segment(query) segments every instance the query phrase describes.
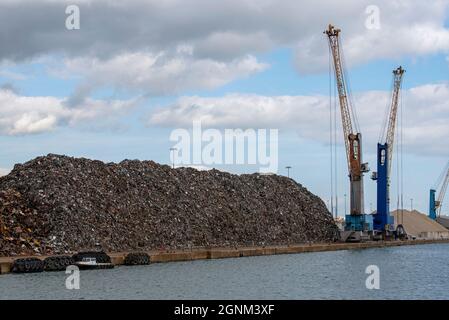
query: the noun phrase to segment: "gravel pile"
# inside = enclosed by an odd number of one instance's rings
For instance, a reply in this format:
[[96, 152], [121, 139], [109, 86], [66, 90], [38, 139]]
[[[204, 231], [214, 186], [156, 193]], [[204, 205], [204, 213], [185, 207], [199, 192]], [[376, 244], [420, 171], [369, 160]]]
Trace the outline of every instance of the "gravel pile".
[[215, 170], [201, 171], [191, 168], [172, 169], [168, 166], [149, 161], [125, 160], [117, 164], [50, 154], [16, 166], [10, 174], [0, 178], [0, 255], [66, 253], [100, 246], [109, 251], [161, 249], [165, 250], [209, 246], [274, 245], [279, 244], [334, 241], [338, 235], [336, 225], [322, 200], [291, 179], [275, 175], [235, 175]]

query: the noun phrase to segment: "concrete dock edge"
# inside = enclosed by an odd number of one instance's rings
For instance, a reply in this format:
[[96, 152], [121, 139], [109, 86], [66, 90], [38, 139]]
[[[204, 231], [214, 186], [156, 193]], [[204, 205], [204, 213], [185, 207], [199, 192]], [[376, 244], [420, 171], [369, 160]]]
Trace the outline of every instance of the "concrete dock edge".
[[[449, 239], [441, 239], [439, 240], [416, 240], [394, 241], [384, 241], [353, 243], [332, 243], [310, 244], [296, 244], [280, 246], [250, 247], [222, 248], [200, 248], [188, 250], [158, 251], [147, 251], [151, 263], [159, 263], [181, 261], [186, 261], [212, 259], [232, 258], [256, 256], [286, 254], [294, 254], [303, 253], [361, 249], [416, 245], [421, 245], [439, 243], [449, 243]], [[0, 274], [5, 274], [11, 272], [12, 265], [15, 259], [24, 258], [26, 256], [16, 256], [14, 257], [0, 257]], [[114, 265], [122, 265], [128, 252], [122, 252], [118, 253], [109, 253], [111, 260]], [[38, 258], [44, 259], [48, 256], [38, 256]]]

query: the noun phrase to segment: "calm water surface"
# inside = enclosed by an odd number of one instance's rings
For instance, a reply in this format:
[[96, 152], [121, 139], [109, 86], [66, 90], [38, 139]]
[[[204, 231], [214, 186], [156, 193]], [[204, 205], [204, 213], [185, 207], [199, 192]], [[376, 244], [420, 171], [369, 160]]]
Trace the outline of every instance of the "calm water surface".
[[[449, 299], [449, 243], [400, 247], [286, 255], [252, 257], [231, 259], [178, 262], [132, 267], [121, 266], [111, 270], [101, 270], [81, 271], [80, 290], [69, 290], [64, 287], [67, 275], [63, 272], [30, 274], [8, 274], [0, 276], [0, 299], [357, 299]], [[367, 276], [365, 270], [368, 265], [377, 265], [380, 269], [380, 290], [367, 290], [365, 284]]]

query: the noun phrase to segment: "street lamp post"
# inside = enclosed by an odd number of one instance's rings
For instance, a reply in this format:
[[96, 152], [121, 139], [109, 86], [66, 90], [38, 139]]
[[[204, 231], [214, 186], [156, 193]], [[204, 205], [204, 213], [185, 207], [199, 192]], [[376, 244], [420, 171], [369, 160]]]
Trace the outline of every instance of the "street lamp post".
[[344, 203], [345, 207], [345, 215], [347, 215], [347, 204], [346, 197], [347, 199], [347, 194], [344, 194], [344, 199], [345, 205]]
[[290, 170], [292, 167], [290, 166], [286, 166], [287, 171], [287, 175], [289, 179], [290, 178], [289, 174]]
[[174, 152], [177, 151], [177, 148], [172, 148], [174, 147], [170, 148], [170, 152], [172, 157], [172, 167], [174, 170], [175, 166], [175, 159]]
[[410, 199], [411, 205], [411, 211], [413, 211], [413, 198]]

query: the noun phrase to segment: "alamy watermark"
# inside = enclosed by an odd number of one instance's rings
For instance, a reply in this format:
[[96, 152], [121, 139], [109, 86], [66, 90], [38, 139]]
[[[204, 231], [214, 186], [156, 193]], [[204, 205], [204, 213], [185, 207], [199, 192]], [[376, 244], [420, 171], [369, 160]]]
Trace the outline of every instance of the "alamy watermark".
[[177, 166], [202, 166], [225, 165], [255, 165], [259, 167], [259, 172], [264, 173], [277, 173], [278, 169], [278, 129], [226, 129], [220, 130], [211, 128], [203, 130], [201, 125], [201, 121], [193, 121], [192, 130], [182, 129], [176, 129], [172, 131], [169, 137], [170, 141], [177, 142], [170, 150], [173, 164]]
[[370, 290], [376, 289], [376, 290], [380, 289], [380, 270], [378, 266], [376, 265], [370, 265], [366, 267], [365, 272], [365, 273], [369, 275], [366, 279], [365, 284], [366, 288]]
[[71, 30], [79, 30], [80, 28], [80, 10], [78, 6], [76, 5], [70, 5], [66, 7], [65, 13], [68, 15], [65, 21], [65, 23], [66, 29]]
[[65, 282], [66, 289], [71, 290], [79, 290], [80, 288], [80, 272], [78, 267], [74, 265], [69, 265], [66, 269], [65, 273], [69, 275], [66, 279]]
[[370, 30], [379, 30], [381, 27], [380, 13], [380, 9], [378, 6], [374, 5], [368, 5], [365, 10], [365, 15], [366, 13], [367, 17], [365, 21], [365, 27]]

